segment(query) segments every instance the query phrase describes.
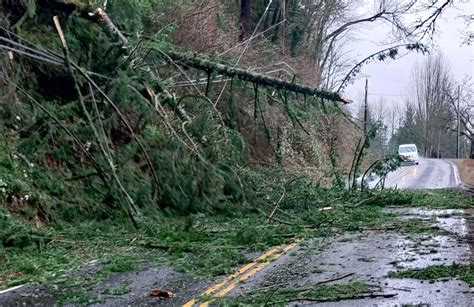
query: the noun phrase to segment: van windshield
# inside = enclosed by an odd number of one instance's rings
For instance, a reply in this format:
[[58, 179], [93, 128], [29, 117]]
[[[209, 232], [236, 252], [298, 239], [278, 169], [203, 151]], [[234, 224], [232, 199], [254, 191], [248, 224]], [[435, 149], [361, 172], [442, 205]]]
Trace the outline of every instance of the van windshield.
[[400, 147], [399, 149], [399, 153], [408, 153], [417, 152], [416, 147], [412, 146], [410, 147]]

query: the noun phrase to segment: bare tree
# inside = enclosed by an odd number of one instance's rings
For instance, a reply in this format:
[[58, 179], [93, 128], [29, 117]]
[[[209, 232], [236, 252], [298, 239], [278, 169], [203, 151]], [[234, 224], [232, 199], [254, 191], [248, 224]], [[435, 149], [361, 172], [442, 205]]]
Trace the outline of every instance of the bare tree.
[[[332, 1], [322, 0], [299, 0], [302, 11], [300, 19], [301, 29], [304, 34], [303, 39], [298, 48], [307, 52], [313, 61], [316, 69], [323, 78], [323, 86], [334, 88], [334, 80], [340, 81], [341, 70], [347, 71], [347, 59], [344, 55], [344, 49], [340, 47], [342, 42], [350, 38], [351, 31], [361, 27], [365, 24], [377, 22], [390, 25], [393, 30], [395, 40], [405, 40], [418, 41], [426, 37], [432, 37], [436, 29], [436, 21], [446, 9], [452, 4], [452, 0], [437, 1], [421, 0], [404, 1], [384, 0], [375, 0], [372, 12], [368, 11], [363, 15], [354, 14], [361, 6], [367, 5], [362, 1], [336, 0]], [[407, 22], [410, 18], [417, 20], [411, 23]]]
[[239, 39], [242, 40], [246, 37], [250, 35], [252, 31], [252, 0], [241, 0], [240, 3], [240, 32]]
[[459, 133], [458, 138], [457, 146], [466, 147], [469, 145], [468, 153], [463, 154], [468, 156], [472, 159], [474, 159], [474, 105], [472, 105], [472, 100], [474, 96], [474, 85], [471, 77], [467, 77], [459, 84], [452, 83], [446, 90], [446, 94], [450, 116], [450, 122], [448, 127], [452, 132]]
[[[271, 37], [274, 42], [281, 44], [283, 52], [287, 40], [289, 40], [288, 48], [293, 55], [305, 55], [311, 59], [317, 73], [322, 81], [321, 86], [328, 89], [335, 89], [337, 83], [341, 84], [343, 72], [350, 70], [349, 59], [343, 46], [347, 39], [351, 38], [352, 31], [360, 28], [367, 24], [375, 23], [389, 25], [393, 30], [393, 39], [399, 46], [401, 39], [405, 45], [408, 39], [411, 44], [427, 37], [432, 37], [436, 29], [436, 22], [445, 10], [452, 5], [452, 0], [412, 0], [408, 1], [386, 0], [374, 0], [371, 10], [367, 1], [341, 0], [272, 0], [270, 10], [261, 26], [266, 29], [273, 27]], [[263, 10], [262, 3], [250, 0], [240, 0], [241, 39], [246, 36], [253, 25], [251, 19], [252, 13]], [[356, 13], [363, 11], [366, 13]]]
[[463, 39], [463, 44], [470, 45], [474, 42], [474, 32], [473, 28], [474, 22], [474, 14], [469, 14], [471, 15], [465, 15], [459, 16], [464, 19], [465, 24], [465, 28], [466, 29], [461, 32], [463, 36], [464, 40]]
[[440, 148], [442, 140], [441, 137], [445, 135], [447, 126], [450, 119], [449, 112], [447, 106], [447, 94], [451, 81], [451, 75], [448, 67], [442, 55], [429, 56], [422, 64], [415, 67], [412, 73], [412, 82], [414, 93], [414, 98], [418, 115], [423, 124], [423, 144], [426, 157], [439, 157], [440, 153]]
[[342, 84], [347, 73], [354, 65], [349, 54], [350, 52], [345, 49], [345, 46], [350, 42], [350, 36], [345, 33], [340, 36], [340, 37], [334, 44], [328, 52], [327, 60], [324, 68], [321, 73], [321, 82], [320, 86], [325, 89], [330, 90], [336, 90]]

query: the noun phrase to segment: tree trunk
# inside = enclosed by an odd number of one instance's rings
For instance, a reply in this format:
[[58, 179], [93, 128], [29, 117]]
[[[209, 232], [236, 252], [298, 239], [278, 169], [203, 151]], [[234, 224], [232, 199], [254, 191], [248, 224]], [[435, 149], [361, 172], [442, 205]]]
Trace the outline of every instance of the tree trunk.
[[[280, 20], [281, 12], [281, 0], [276, 3], [275, 9], [272, 20], [272, 25], [273, 25], [277, 24]], [[277, 43], [279, 38], [279, 26], [277, 26], [274, 31], [273, 35], [272, 40], [273, 43]]]
[[471, 138], [470, 154], [470, 159], [474, 159], [474, 138]]
[[240, 21], [241, 24], [240, 28], [240, 32], [239, 39], [242, 40], [249, 36], [252, 30], [252, 18], [251, 14], [252, 0], [241, 0]]
[[186, 67], [190, 67], [210, 73], [223, 75], [231, 78], [235, 78], [255, 84], [263, 86], [267, 86], [275, 88], [305, 95], [318, 97], [326, 100], [342, 102], [346, 104], [351, 103], [352, 101], [343, 97], [338, 93], [326, 91], [313, 87], [303, 85], [262, 74], [260, 74], [211, 61], [191, 55], [170, 50], [166, 53], [168, 61], [173, 61], [177, 64]]

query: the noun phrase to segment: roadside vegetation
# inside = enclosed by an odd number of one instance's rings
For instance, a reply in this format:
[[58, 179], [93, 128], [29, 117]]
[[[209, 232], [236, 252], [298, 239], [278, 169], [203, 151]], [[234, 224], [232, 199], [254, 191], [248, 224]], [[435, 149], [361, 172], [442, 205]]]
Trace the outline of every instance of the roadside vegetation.
[[436, 190], [406, 190], [402, 192], [399, 192], [399, 196], [406, 199], [400, 202], [408, 203], [413, 207], [445, 209], [465, 209], [474, 208], [474, 198], [467, 195], [457, 189], [440, 189]]
[[319, 302], [336, 301], [347, 299], [364, 298], [373, 296], [376, 297], [373, 293], [369, 292], [370, 287], [360, 282], [353, 282], [349, 283], [332, 285], [320, 285], [310, 289], [289, 289], [283, 288], [266, 291], [262, 291], [251, 293], [243, 298], [239, 297], [230, 299], [220, 299], [216, 302], [220, 305], [234, 305], [238, 304], [247, 305], [264, 305], [270, 303], [274, 306], [285, 306], [292, 302], [305, 301]]
[[466, 264], [462, 264], [454, 263], [451, 265], [434, 265], [419, 269], [413, 269], [390, 272], [389, 275], [390, 277], [399, 278], [411, 278], [423, 280], [437, 280], [445, 278], [458, 278], [463, 281], [467, 283], [470, 287], [474, 286], [474, 263]]

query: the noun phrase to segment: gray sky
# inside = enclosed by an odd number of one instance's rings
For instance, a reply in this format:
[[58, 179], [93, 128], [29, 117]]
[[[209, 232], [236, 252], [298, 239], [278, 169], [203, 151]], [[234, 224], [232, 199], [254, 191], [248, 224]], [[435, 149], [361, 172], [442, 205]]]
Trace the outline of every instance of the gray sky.
[[[364, 66], [354, 83], [346, 87], [344, 94], [355, 102], [352, 108], [353, 112], [357, 109], [363, 97], [365, 81], [364, 75], [369, 75], [369, 100], [374, 107], [382, 96], [389, 109], [394, 103], [402, 105], [409, 92], [412, 69], [417, 63], [421, 63], [426, 56], [415, 53], [410, 53], [404, 57], [390, 62], [373, 62]], [[434, 40], [436, 50], [431, 50], [432, 54], [437, 51], [442, 52], [456, 81], [461, 81], [466, 75], [474, 76], [474, 46], [461, 45], [463, 38], [460, 32], [466, 28], [464, 21], [457, 17], [462, 14], [474, 14], [474, 2], [467, 0], [455, 0], [455, 6], [447, 9], [437, 24], [438, 32]], [[380, 23], [372, 23], [353, 34], [356, 39], [347, 49], [352, 51], [351, 55], [358, 61], [375, 52], [391, 46], [384, 44], [391, 28]]]

